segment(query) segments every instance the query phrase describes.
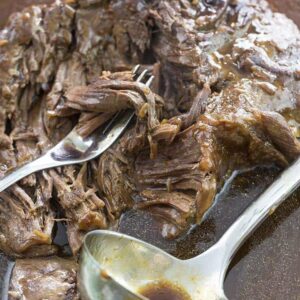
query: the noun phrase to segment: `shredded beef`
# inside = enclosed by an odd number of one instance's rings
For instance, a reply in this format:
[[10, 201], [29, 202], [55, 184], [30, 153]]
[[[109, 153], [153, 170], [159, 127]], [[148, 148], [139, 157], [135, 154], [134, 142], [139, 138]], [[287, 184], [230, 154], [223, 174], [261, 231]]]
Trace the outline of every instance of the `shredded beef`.
[[[103, 125], [122, 109], [135, 110], [136, 118], [123, 136], [99, 158], [80, 166], [76, 165], [54, 169], [29, 176], [1, 194], [0, 235], [0, 248], [11, 255], [26, 256], [46, 252], [53, 254], [56, 250], [52, 243], [53, 228], [57, 212], [52, 204], [57, 202], [66, 220], [69, 243], [75, 255], [80, 249], [82, 238], [87, 231], [99, 228], [116, 228], [123, 212], [129, 209], [146, 209], [161, 220], [163, 236], [171, 238], [185, 232], [193, 223], [199, 223], [213, 202], [226, 176], [236, 169], [262, 164], [275, 164], [284, 168], [300, 154], [299, 133], [300, 69], [300, 33], [295, 24], [284, 16], [273, 12], [265, 1], [248, 0], [238, 1], [164, 1], [117, 0], [105, 1], [76, 0], [44, 6], [33, 6], [13, 15], [4, 30], [0, 34], [0, 176], [20, 165], [36, 158], [64, 137], [74, 126], [82, 136], [87, 136]], [[151, 71], [155, 77], [151, 89], [135, 81], [131, 70], [138, 63]]]

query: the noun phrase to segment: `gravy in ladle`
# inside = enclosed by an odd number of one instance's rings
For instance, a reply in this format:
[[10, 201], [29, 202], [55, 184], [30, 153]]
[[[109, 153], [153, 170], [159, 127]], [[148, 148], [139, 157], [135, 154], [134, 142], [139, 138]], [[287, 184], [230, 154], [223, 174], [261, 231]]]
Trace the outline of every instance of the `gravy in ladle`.
[[183, 288], [172, 283], [167, 281], [159, 281], [152, 283], [148, 284], [140, 289], [138, 292], [142, 295], [146, 297], [150, 300], [191, 300], [191, 298]]

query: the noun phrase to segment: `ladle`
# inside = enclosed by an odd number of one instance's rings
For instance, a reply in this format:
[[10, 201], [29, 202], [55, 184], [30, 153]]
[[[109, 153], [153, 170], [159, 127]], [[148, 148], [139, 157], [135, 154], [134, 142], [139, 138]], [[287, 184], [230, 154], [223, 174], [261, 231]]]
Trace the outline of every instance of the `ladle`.
[[148, 299], [138, 293], [141, 287], [154, 282], [167, 281], [183, 288], [193, 300], [222, 300], [226, 299], [223, 288], [223, 282], [229, 265], [236, 251], [259, 224], [266, 218], [273, 213], [280, 204], [300, 185], [300, 157], [296, 162], [283, 172], [268, 189], [242, 213], [216, 244], [199, 256], [186, 260], [180, 260], [147, 243], [120, 233], [109, 231], [93, 231], [86, 235], [82, 252], [80, 266], [80, 288], [83, 299], [93, 300], [100, 299], [111, 300]]

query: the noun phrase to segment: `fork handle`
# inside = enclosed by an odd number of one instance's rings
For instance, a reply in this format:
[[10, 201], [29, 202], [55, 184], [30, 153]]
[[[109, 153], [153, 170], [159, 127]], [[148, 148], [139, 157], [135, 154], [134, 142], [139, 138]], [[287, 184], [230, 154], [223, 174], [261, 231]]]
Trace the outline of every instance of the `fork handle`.
[[46, 169], [54, 167], [58, 165], [57, 161], [54, 161], [51, 156], [47, 153], [33, 161], [26, 164], [20, 167], [15, 169], [10, 173], [1, 179], [0, 180], [0, 192], [1, 192], [13, 184], [27, 176], [30, 175], [35, 172]]

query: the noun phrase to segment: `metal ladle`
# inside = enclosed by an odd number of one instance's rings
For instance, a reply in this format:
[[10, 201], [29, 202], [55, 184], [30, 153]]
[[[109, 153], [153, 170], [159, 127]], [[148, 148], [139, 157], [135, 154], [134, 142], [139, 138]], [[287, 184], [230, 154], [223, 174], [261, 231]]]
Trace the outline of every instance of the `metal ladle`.
[[79, 281], [82, 298], [92, 300], [96, 299], [115, 300], [148, 299], [138, 293], [140, 288], [150, 283], [166, 280], [176, 285], [183, 287], [193, 300], [217, 300], [226, 299], [223, 288], [223, 282], [229, 265], [237, 250], [255, 228], [266, 218], [273, 213], [276, 209], [300, 184], [300, 157], [294, 164], [284, 171], [268, 189], [254, 202], [244, 212], [232, 225], [215, 245], [197, 257], [187, 260], [180, 260], [149, 244], [123, 234], [109, 231], [95, 231], [88, 234], [85, 238], [81, 257]]

